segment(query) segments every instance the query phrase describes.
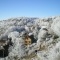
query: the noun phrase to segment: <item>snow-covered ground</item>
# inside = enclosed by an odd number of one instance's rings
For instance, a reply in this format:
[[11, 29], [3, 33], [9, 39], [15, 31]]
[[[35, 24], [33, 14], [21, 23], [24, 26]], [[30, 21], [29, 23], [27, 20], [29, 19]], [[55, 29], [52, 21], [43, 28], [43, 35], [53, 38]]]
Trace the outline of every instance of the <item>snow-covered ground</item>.
[[[23, 17], [17, 18], [13, 18], [6, 20], [0, 21], [0, 40], [8, 38], [12, 38], [12, 41], [13, 45], [8, 48], [9, 52], [8, 56], [4, 58], [0, 58], [2, 60], [6, 59], [7, 60], [60, 60], [60, 16], [58, 16], [56, 17], [42, 18], [43, 19], [39, 18], [31, 18]], [[36, 42], [32, 43], [32, 44], [26, 47], [24, 43], [24, 35], [26, 32], [29, 36], [30, 35], [32, 34], [36, 40]]]

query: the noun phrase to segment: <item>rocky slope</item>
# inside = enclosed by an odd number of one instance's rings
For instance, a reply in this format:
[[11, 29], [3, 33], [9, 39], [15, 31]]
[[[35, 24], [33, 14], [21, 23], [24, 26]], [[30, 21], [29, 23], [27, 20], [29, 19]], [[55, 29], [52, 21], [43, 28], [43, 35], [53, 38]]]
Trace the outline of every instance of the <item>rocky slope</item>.
[[[8, 56], [4, 57], [3, 55], [3, 59], [1, 56], [0, 59], [2, 60], [6, 59], [4, 60], [59, 60], [60, 58], [60, 46], [59, 48], [60, 44], [60, 24], [59, 26], [60, 20], [60, 16], [58, 16], [56, 17], [42, 18], [43, 19], [37, 18], [31, 18], [23, 17], [17, 18], [13, 18], [6, 20], [0, 21], [0, 40], [5, 40], [9, 41], [8, 38], [9, 38], [13, 39], [11, 41], [13, 44], [9, 46], [8, 51], [9, 55], [8, 53]], [[24, 35], [26, 32], [29, 36], [33, 36], [34, 39], [31, 40], [34, 42], [29, 45], [27, 47], [25, 44], [25, 36]]]

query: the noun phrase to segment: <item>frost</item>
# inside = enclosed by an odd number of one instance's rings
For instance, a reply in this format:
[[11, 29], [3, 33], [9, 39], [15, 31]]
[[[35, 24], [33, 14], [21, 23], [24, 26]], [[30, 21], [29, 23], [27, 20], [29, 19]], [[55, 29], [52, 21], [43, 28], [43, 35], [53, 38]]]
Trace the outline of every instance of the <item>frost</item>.
[[51, 26], [51, 28], [54, 32], [56, 35], [60, 36], [60, 17], [59, 17], [55, 19]]
[[[59, 26], [60, 22], [60, 19], [59, 21], [60, 17], [59, 16], [57, 17], [53, 17], [45, 18], [39, 19], [41, 18], [29, 18], [25, 17], [15, 18], [7, 19], [9, 20], [0, 21], [0, 40], [8, 40], [8, 38], [9, 38], [13, 39], [10, 41], [14, 44], [11, 45], [13, 46], [9, 45], [9, 50], [8, 48], [9, 53], [7, 57], [3, 58], [0, 58], [0, 60], [5, 60], [3, 59], [8, 60], [29, 60], [27, 59], [34, 60], [60, 60], [60, 24]], [[36, 42], [30, 44], [32, 45], [27, 45], [26, 47], [25, 42], [25, 35], [28, 35], [30, 37], [32, 34], [34, 38], [33, 41], [35, 38]]]

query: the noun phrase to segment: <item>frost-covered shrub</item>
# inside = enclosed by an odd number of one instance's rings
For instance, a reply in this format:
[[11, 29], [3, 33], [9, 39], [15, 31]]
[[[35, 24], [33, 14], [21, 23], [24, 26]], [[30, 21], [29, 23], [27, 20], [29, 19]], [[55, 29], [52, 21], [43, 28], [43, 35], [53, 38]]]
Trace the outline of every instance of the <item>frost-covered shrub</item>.
[[15, 31], [20, 32], [25, 30], [24, 27], [16, 26], [12, 26], [8, 28], [4, 34], [8, 34], [7, 35], [11, 32]]
[[60, 36], [60, 18], [58, 18], [60, 17], [56, 18], [53, 22], [51, 26], [51, 28], [56, 35]]
[[44, 51], [40, 51], [37, 53], [37, 58], [38, 56], [39, 60], [49, 60], [47, 56], [48, 56], [48, 52]]
[[29, 32], [29, 28], [26, 24], [25, 26], [25, 30], [28, 32]]
[[48, 55], [49, 60], [60, 60], [60, 43], [59, 41], [56, 45], [57, 46], [55, 46], [50, 50], [49, 57]]
[[47, 36], [48, 32], [47, 30], [40, 29], [38, 36], [37, 45], [40, 46], [41, 42], [45, 41]]
[[20, 38], [15, 37], [15, 39], [13, 39], [12, 43], [13, 41], [13, 45], [11, 49], [10, 50], [12, 51], [9, 51], [9, 56], [11, 60], [11, 57], [16, 57], [16, 55], [19, 59], [20, 58], [24, 56], [26, 56], [25, 48], [24, 43], [24, 41], [21, 36]]
[[35, 27], [34, 31], [33, 29], [33, 34], [35, 39], [38, 39], [38, 34], [40, 29], [37, 28], [39, 27]]
[[12, 37], [13, 39], [13, 35], [15, 37], [17, 37], [19, 36], [19, 32], [15, 31], [10, 33], [9, 33], [8, 37]]
[[36, 43], [31, 44], [27, 49], [28, 51], [28, 55], [29, 55], [35, 52], [36, 48], [37, 48]]

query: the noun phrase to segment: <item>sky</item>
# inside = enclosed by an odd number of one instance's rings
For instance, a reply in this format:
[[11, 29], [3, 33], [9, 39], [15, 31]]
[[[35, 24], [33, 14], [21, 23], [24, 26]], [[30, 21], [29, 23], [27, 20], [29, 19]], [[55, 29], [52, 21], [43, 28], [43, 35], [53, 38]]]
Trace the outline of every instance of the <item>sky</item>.
[[4, 18], [4, 20], [9, 18], [20, 17], [39, 17], [40, 18], [45, 17], [56, 16], [60, 16], [60, 0], [0, 0], [0, 20], [3, 20]]

